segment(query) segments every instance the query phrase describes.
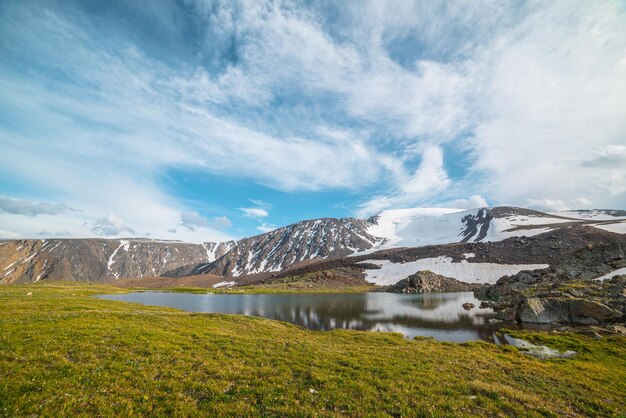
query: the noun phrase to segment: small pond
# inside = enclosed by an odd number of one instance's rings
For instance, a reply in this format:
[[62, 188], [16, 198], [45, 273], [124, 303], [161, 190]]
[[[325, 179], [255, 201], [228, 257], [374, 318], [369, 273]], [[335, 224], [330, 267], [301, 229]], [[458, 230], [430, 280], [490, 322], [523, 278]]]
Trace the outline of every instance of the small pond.
[[[159, 306], [171, 307], [192, 312], [236, 314], [250, 315], [288, 322], [313, 330], [351, 329], [356, 330], [399, 332], [410, 338], [417, 336], [432, 337], [440, 341], [461, 342], [480, 340], [498, 342], [496, 333], [498, 326], [488, 323], [494, 315], [491, 309], [479, 309], [480, 302], [471, 292], [453, 293], [403, 294], [381, 293], [317, 294], [198, 294], [150, 291], [114, 295], [101, 295], [100, 298]], [[476, 307], [467, 311], [461, 306], [465, 303], [473, 303]]]

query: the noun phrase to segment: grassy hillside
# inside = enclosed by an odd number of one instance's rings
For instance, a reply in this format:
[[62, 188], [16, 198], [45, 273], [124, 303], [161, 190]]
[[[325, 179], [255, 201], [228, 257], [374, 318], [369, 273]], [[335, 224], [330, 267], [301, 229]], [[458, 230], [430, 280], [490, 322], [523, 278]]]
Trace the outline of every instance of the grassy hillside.
[[577, 335], [518, 333], [530, 340], [580, 352], [573, 360], [539, 360], [523, 355], [514, 348], [475, 343], [461, 345], [424, 340], [411, 341], [394, 334], [347, 331], [313, 332], [280, 322], [234, 315], [191, 314], [169, 309], [94, 299], [93, 294], [118, 292], [122, 290], [93, 285], [0, 286], [0, 416], [37, 415], [161, 415], [207, 416], [224, 415], [308, 416], [317, 415], [503, 416], [522, 415], [535, 416], [626, 415], [626, 339], [621, 337], [594, 339]]

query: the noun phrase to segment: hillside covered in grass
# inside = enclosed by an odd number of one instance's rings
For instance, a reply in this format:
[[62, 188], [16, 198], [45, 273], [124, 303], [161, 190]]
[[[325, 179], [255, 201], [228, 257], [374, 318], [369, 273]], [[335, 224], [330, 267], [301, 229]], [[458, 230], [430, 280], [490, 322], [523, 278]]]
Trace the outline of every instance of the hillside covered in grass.
[[48, 284], [44, 285], [0, 286], [0, 416], [50, 415], [89, 415], [112, 416], [128, 415], [241, 416], [370, 416], [467, 416], [618, 416], [626, 414], [626, 338], [617, 336], [594, 339], [579, 335], [518, 332], [514, 335], [563, 350], [575, 350], [578, 354], [572, 359], [539, 360], [523, 354], [515, 348], [484, 343], [450, 344], [426, 339], [409, 341], [398, 334], [347, 331], [311, 332], [286, 323], [238, 315], [192, 314], [172, 309], [152, 307], [95, 299], [93, 295], [123, 291], [117, 288], [93, 285]]

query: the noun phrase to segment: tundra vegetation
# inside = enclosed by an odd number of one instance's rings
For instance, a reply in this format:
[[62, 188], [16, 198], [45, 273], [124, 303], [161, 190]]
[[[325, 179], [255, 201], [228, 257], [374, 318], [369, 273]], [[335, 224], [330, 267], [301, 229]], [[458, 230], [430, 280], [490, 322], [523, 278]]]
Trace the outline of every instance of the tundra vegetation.
[[407, 340], [398, 334], [338, 330], [327, 332], [308, 331], [286, 323], [241, 315], [196, 314], [170, 309], [97, 299], [93, 295], [128, 291], [114, 287], [91, 284], [48, 283], [33, 285], [2, 286], [0, 297], [0, 416], [60, 415], [255, 416], [373, 416], [463, 416], [622, 416], [626, 414], [626, 338], [619, 336], [592, 337], [569, 333], [541, 333], [511, 330], [513, 336], [561, 350], [577, 351], [572, 359], [536, 359], [513, 347], [479, 342], [460, 344], [438, 342], [430, 339]]

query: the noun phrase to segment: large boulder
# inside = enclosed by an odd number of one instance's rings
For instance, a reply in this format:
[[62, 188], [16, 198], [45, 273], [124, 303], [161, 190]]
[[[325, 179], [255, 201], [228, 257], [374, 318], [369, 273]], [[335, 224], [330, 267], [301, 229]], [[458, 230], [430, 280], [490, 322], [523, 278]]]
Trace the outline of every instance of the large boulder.
[[524, 323], [541, 324], [549, 324], [553, 323], [566, 324], [593, 325], [603, 324], [623, 320], [624, 315], [621, 311], [596, 300], [587, 299], [565, 298], [552, 298], [532, 297], [523, 300], [518, 306], [516, 318], [518, 322]]
[[571, 320], [574, 324], [580, 324], [593, 325], [620, 320], [623, 316], [621, 312], [611, 308], [604, 304], [596, 301], [581, 299], [573, 299], [568, 301], [569, 309]]
[[546, 299], [533, 297], [525, 299], [520, 305], [518, 311], [518, 321], [524, 323], [542, 324], [561, 323], [570, 323], [568, 300], [550, 298]]

